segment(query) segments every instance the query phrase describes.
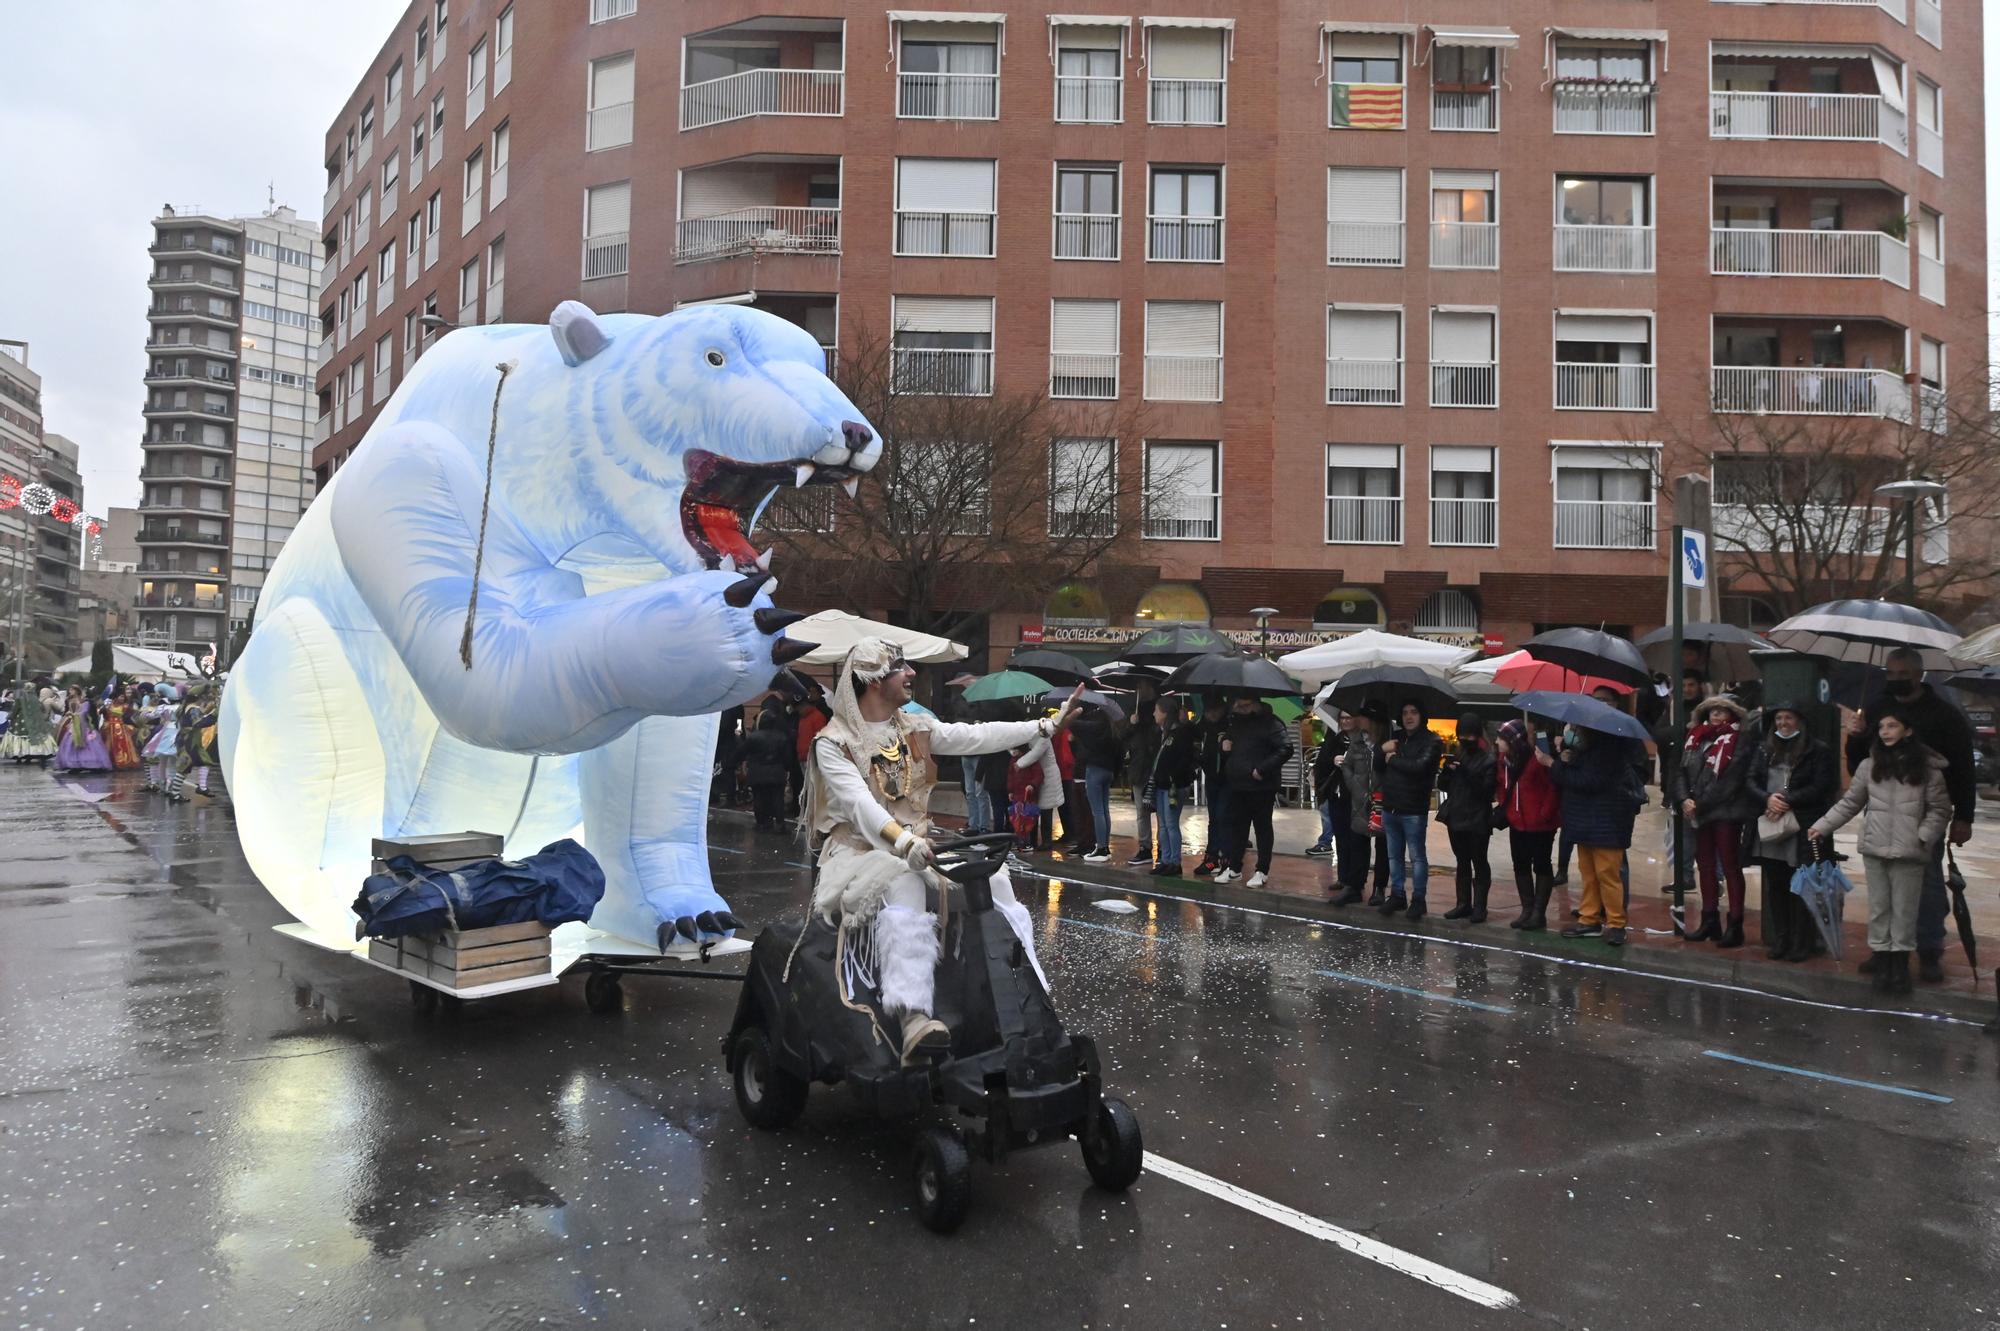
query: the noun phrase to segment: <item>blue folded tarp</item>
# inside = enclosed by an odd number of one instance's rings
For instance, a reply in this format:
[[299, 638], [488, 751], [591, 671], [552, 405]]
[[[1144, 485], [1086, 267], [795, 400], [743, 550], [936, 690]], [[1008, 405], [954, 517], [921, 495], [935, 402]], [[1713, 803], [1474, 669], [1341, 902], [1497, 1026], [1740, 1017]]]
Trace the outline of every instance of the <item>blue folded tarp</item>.
[[605, 877], [595, 858], [574, 839], [563, 839], [520, 861], [486, 860], [452, 870], [427, 868], [405, 855], [387, 860], [388, 872], [368, 876], [352, 907], [359, 917], [356, 938], [427, 935], [533, 921], [553, 926], [588, 919], [606, 889]]

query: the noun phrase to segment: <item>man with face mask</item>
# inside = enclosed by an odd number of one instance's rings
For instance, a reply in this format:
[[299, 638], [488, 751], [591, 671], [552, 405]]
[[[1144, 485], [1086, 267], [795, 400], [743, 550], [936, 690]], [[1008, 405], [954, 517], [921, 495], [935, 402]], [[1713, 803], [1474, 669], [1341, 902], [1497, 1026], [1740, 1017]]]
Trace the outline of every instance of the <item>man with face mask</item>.
[[[1916, 733], [1917, 738], [1947, 762], [1945, 777], [1953, 808], [1947, 839], [1955, 847], [1969, 841], [1977, 804], [1971, 725], [1963, 713], [1924, 682], [1922, 659], [1917, 651], [1901, 646], [1890, 652], [1885, 661], [1885, 694], [1862, 713], [1848, 717], [1846, 751], [1850, 772], [1867, 758], [1883, 712], [1893, 709]], [[1929, 859], [1915, 928], [1920, 980], [1931, 983], [1941, 982], [1948, 902], [1943, 873], [1943, 842]], [[1863, 963], [1862, 970], [1868, 972], [1872, 963]]]

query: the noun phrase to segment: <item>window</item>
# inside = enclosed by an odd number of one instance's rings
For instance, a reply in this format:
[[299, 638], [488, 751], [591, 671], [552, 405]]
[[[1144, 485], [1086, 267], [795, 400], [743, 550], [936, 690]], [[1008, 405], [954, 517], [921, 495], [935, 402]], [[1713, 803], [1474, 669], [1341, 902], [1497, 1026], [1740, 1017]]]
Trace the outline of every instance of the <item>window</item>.
[[690, 39], [686, 47], [685, 83], [690, 86], [753, 71], [781, 68], [781, 50], [777, 44], [746, 44], [739, 38], [711, 40]]
[[1654, 364], [1650, 312], [1557, 312], [1555, 331], [1555, 406], [1560, 409], [1650, 411], [1654, 405]]
[[899, 440], [892, 449], [888, 482], [892, 499], [890, 519], [906, 532], [966, 535], [983, 535], [990, 527], [991, 458], [988, 445], [969, 446], [955, 441]]
[[1119, 338], [1119, 303], [1114, 299], [1056, 299], [1051, 302], [1051, 398], [1114, 399], [1118, 396]]
[[1221, 488], [1220, 442], [1208, 441], [1150, 440], [1145, 443], [1143, 490], [1144, 515], [1143, 534], [1146, 539], [1171, 540], [1220, 540]]
[[[429, 22], [427, 18], [421, 18], [415, 33], [415, 57], [420, 67], [424, 64], [429, 48]], [[423, 76], [420, 69], [417, 81], [421, 84]]]
[[1393, 445], [1327, 444], [1326, 542], [1336, 544], [1400, 544], [1402, 540], [1402, 507], [1401, 448]]
[[390, 243], [382, 247], [378, 255], [377, 274], [378, 289], [389, 289], [393, 287], [396, 257], [396, 248], [393, 238]]
[[1405, 213], [1403, 169], [1395, 167], [1330, 167], [1328, 174], [1328, 264], [1362, 266], [1401, 266], [1404, 262]]
[[400, 179], [400, 152], [391, 151], [382, 166], [381, 177], [381, 192], [386, 207], [393, 199]]
[[433, 99], [431, 113], [431, 136], [434, 144], [441, 145], [445, 123], [445, 112], [446, 94], [441, 90]]
[[1148, 259], [1162, 261], [1221, 262], [1223, 253], [1222, 172], [1215, 168], [1152, 168], [1150, 186]]
[[1923, 386], [1941, 391], [1945, 383], [1945, 345], [1939, 341], [1926, 336], [1920, 338], [1919, 378]]
[[492, 241], [487, 248], [487, 271], [486, 322], [496, 322], [502, 317], [505, 269], [504, 236]]
[[416, 346], [419, 334], [419, 313], [413, 309], [404, 316], [403, 333], [403, 345], [406, 352], [413, 352]]
[[1434, 44], [1431, 53], [1433, 94], [1432, 129], [1489, 131], [1497, 129], [1497, 93], [1495, 87], [1496, 49], [1491, 47]]
[[461, 235], [466, 234], [478, 223], [482, 212], [484, 183], [484, 147], [474, 150], [464, 163], [463, 172], [463, 195], [461, 217]]
[[1397, 130], [1405, 128], [1405, 81], [1402, 34], [1335, 32], [1329, 35], [1329, 124], [1331, 128]]
[[896, 21], [899, 31], [898, 56], [898, 116], [905, 118], [954, 119], [996, 119], [998, 114], [998, 25]]
[[1106, 538], [1117, 532], [1116, 487], [1116, 441], [1108, 438], [1059, 438], [1052, 441], [1050, 456], [1049, 497], [1049, 532], [1050, 536]]
[[1226, 62], [1230, 32], [1221, 27], [1146, 27], [1148, 55], [1148, 122], [1175, 125], [1223, 125], [1226, 119]]
[[1604, 45], [1559, 42], [1555, 49], [1555, 73], [1553, 85], [1554, 127], [1556, 133], [1652, 135], [1654, 96], [1650, 70], [1651, 43]]
[[583, 276], [585, 280], [625, 274], [629, 268], [630, 181], [594, 187], [586, 191], [584, 239]]
[[393, 361], [393, 336], [385, 333], [375, 342], [373, 362], [376, 378], [383, 378], [389, 374]]
[[375, 125], [375, 103], [371, 98], [362, 108], [359, 119], [359, 134], [364, 141], [373, 135]]
[[1117, 259], [1119, 255], [1120, 204], [1119, 169], [1116, 164], [1061, 164], [1056, 168], [1054, 257], [1061, 259]]
[[448, 0], [433, 0], [434, 8], [433, 28], [435, 35], [435, 54], [441, 60], [445, 53], [448, 18]]
[[421, 211], [411, 215], [406, 224], [406, 254], [414, 261], [421, 250], [423, 215]]
[[991, 395], [993, 382], [994, 302], [991, 297], [895, 296], [892, 311], [892, 357], [894, 390], [901, 393], [982, 396]]
[[394, 109], [399, 103], [402, 96], [404, 76], [403, 63], [399, 58], [386, 74], [384, 86], [384, 100], [385, 108]]
[[590, 0], [590, 22], [594, 24], [629, 16], [637, 12], [637, 0]]
[[1555, 446], [1554, 468], [1555, 484], [1554, 544], [1557, 548], [1653, 549], [1655, 477], [1651, 450], [1612, 445], [1560, 445]]
[[1327, 358], [1327, 403], [1342, 405], [1398, 406], [1402, 404], [1403, 315], [1400, 307], [1333, 305], [1328, 308]]
[[944, 255], [962, 257], [993, 257], [995, 250], [995, 192], [996, 164], [989, 160], [898, 158], [896, 181], [896, 253], [902, 255]]
[[488, 49], [486, 39], [482, 37], [474, 43], [468, 54], [466, 99], [465, 104], [465, 125], [471, 125], [484, 108], [488, 76], [487, 63]]
[[1435, 407], [1497, 407], [1497, 313], [1492, 310], [1434, 306], [1431, 323], [1431, 405]]
[[1558, 176], [1556, 183], [1555, 269], [1561, 271], [1628, 272], [1640, 273], [1654, 271], [1653, 228], [1649, 178], [1637, 177]]
[[1150, 401], [1220, 402], [1223, 396], [1223, 306], [1216, 302], [1147, 302], [1145, 312], [1145, 356], [1143, 396]]
[[1483, 447], [1433, 445], [1430, 449], [1431, 544], [1435, 546], [1492, 546], [1497, 544], [1497, 506], [1494, 449]]
[[625, 145], [632, 141], [635, 76], [634, 57], [630, 52], [591, 62], [589, 73], [586, 149], [592, 151]]
[[494, 66], [492, 86], [495, 96], [511, 82], [511, 60], [514, 41], [514, 10], [511, 5], [496, 19], [494, 45]]
[[511, 132], [509, 123], [504, 122], [493, 131], [489, 191], [489, 209], [496, 209], [507, 198], [508, 184], [508, 172]]
[[1431, 267], [1438, 268], [1496, 269], [1498, 265], [1497, 172], [1482, 170], [1432, 170], [1431, 245]]
[[424, 211], [425, 235], [428, 239], [436, 236], [441, 226], [441, 207], [442, 191], [435, 191], [427, 200]]
[[1056, 56], [1056, 91], [1055, 120], [1067, 123], [1117, 123], [1122, 121], [1122, 83], [1126, 29], [1121, 26], [1078, 24], [1061, 24], [1055, 28]]
[[424, 116], [418, 115], [413, 123], [411, 131], [410, 163], [413, 183], [421, 177], [425, 163], [425, 156], [428, 139], [428, 121]]
[[1941, 213], [1927, 207], [1920, 207], [1917, 212], [1913, 247], [1918, 257], [1919, 278], [1918, 287], [1921, 296], [1940, 305], [1945, 304], [1946, 292], [1943, 231], [1944, 225]]
[[461, 267], [458, 280], [458, 310], [461, 322], [478, 322], [478, 314], [480, 294], [480, 258], [476, 256]]
[[439, 315], [439, 302], [435, 292], [425, 296], [422, 308], [422, 319], [418, 320], [422, 331], [422, 344], [427, 348], [441, 333], [434, 325], [423, 323], [427, 319], [436, 319]]

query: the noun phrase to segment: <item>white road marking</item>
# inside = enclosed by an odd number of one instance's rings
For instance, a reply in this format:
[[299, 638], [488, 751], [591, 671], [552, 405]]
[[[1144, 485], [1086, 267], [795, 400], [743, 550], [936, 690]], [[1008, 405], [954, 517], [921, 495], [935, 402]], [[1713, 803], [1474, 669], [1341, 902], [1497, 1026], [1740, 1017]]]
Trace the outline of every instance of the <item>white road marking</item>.
[[1510, 1292], [1279, 1203], [1148, 1151], [1144, 1158], [1145, 1171], [1189, 1187], [1308, 1236], [1328, 1242], [1352, 1254], [1384, 1266], [1453, 1295], [1492, 1309], [1518, 1308], [1520, 1299]]

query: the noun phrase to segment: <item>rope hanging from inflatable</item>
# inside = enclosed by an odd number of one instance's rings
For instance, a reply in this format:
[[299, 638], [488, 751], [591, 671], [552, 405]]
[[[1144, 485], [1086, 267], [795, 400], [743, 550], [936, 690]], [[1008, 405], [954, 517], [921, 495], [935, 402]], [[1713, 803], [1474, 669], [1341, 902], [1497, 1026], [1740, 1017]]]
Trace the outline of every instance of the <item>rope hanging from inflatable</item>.
[[516, 362], [506, 361], [496, 365], [499, 375], [495, 391], [489, 427], [488, 453], [480, 523], [475, 555], [475, 564], [466, 620], [460, 646], [460, 654], [465, 670], [472, 669], [472, 646], [476, 615], [480, 575], [483, 563], [483, 551], [491, 498], [500, 399], [508, 376], [515, 367]]

